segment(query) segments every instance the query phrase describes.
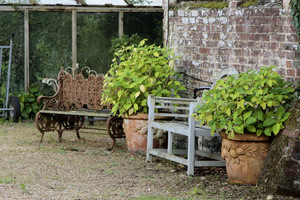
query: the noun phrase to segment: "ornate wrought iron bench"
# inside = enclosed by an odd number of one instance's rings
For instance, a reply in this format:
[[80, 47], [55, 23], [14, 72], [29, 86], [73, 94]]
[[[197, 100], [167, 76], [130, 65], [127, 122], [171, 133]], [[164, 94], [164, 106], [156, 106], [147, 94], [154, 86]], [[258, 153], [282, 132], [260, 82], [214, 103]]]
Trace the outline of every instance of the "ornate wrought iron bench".
[[[122, 126], [123, 119], [115, 116], [110, 116], [110, 105], [106, 105], [101, 102], [101, 98], [103, 87], [104, 76], [101, 74], [97, 74], [95, 71], [85, 67], [77, 74], [65, 72], [62, 67], [58, 76], [58, 88], [56, 92], [53, 96], [42, 96], [38, 97], [38, 102], [44, 101], [44, 107], [36, 114], [36, 118], [35, 120], [37, 129], [41, 132], [41, 137], [40, 142], [42, 142], [45, 132], [56, 131], [58, 132], [58, 138], [61, 142], [63, 130], [75, 130], [79, 140], [80, 138], [79, 130], [83, 127], [85, 121], [85, 117], [95, 117], [107, 119], [107, 132], [113, 141], [109, 149], [111, 150], [116, 142], [116, 138], [124, 138], [125, 136]], [[87, 78], [84, 78], [86, 74]]]

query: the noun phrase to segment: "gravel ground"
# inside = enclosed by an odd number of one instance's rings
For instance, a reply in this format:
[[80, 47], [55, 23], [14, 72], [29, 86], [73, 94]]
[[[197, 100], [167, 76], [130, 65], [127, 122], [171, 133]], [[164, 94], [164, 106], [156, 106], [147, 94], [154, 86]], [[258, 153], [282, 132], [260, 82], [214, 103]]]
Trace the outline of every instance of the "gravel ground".
[[289, 197], [282, 197], [274, 195], [260, 193], [255, 186], [228, 184], [226, 175], [225, 168], [197, 168], [194, 177], [186, 176], [186, 167], [170, 162], [156, 158], [151, 163], [145, 162], [145, 156], [137, 155], [132, 155], [126, 151], [126, 143], [124, 139], [119, 140], [112, 151], [107, 151], [105, 147], [109, 147], [111, 140], [106, 134], [81, 133], [83, 139], [77, 140], [74, 132], [66, 132], [62, 135], [64, 139], [62, 143], [57, 143], [57, 134], [51, 132], [45, 134], [44, 142], [39, 146], [40, 134], [37, 130], [33, 121], [24, 121], [20, 123], [3, 122], [0, 126], [0, 199], [268, 199], [296, 199]]

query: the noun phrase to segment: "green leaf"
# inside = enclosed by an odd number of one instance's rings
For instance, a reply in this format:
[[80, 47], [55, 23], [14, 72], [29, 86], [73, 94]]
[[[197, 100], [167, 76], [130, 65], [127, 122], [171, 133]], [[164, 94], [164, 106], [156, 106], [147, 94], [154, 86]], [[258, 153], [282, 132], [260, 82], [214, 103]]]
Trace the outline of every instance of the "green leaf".
[[247, 125], [246, 128], [248, 130], [251, 132], [256, 132], [256, 128], [252, 123], [251, 125]]
[[251, 116], [252, 112], [253, 111], [250, 111], [248, 112], [243, 115], [243, 119], [245, 120]]
[[248, 119], [244, 122], [248, 125], [250, 125], [256, 122], [257, 120], [257, 119], [253, 117], [251, 117], [247, 118]]
[[229, 108], [226, 109], [226, 114], [229, 116], [231, 116], [231, 109]]
[[277, 109], [276, 114], [276, 115], [279, 120], [281, 119], [283, 114], [285, 113], [285, 109], [281, 106]]
[[261, 121], [265, 120], [264, 119], [264, 116], [262, 111], [260, 110], [256, 112], [253, 114], [254, 117]]
[[281, 123], [277, 123], [272, 126], [272, 130], [276, 136], [278, 133], [279, 133], [281, 125]]
[[243, 132], [243, 127], [241, 126], [234, 126], [233, 128], [236, 133], [238, 133], [242, 134]]
[[268, 127], [276, 123], [278, 121], [274, 118], [269, 118], [267, 119], [263, 122], [263, 126], [266, 127]]
[[265, 129], [264, 134], [267, 136], [271, 136], [271, 133], [272, 129], [273, 128], [269, 127]]
[[124, 92], [124, 90], [119, 90], [118, 93], [118, 97], [121, 97]]
[[134, 112], [133, 108], [131, 108], [130, 110], [129, 108], [128, 115], [132, 115]]
[[140, 95], [140, 91], [138, 91], [137, 93], [136, 91], [135, 98], [136, 98]]
[[232, 122], [237, 125], [241, 125], [244, 121], [239, 117], [237, 118]]
[[286, 121], [289, 117], [291, 113], [288, 112], [284, 113], [284, 114], [281, 120], [279, 121], [283, 122]]
[[144, 93], [146, 90], [145, 86], [144, 85], [140, 85], [140, 87], [139, 87], [142, 92]]

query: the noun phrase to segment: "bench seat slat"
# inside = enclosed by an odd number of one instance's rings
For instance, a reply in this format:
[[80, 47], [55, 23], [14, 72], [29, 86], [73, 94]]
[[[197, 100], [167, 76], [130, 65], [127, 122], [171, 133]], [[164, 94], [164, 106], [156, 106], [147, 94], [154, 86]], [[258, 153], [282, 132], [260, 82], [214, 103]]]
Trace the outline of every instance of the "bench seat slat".
[[78, 110], [62, 111], [57, 111], [47, 110], [43, 110], [39, 112], [42, 113], [47, 114], [51, 114], [68, 115], [84, 116], [97, 117], [110, 117], [110, 113], [108, 111], [107, 113], [103, 112], [99, 113], [101, 112], [96, 112], [84, 110]]

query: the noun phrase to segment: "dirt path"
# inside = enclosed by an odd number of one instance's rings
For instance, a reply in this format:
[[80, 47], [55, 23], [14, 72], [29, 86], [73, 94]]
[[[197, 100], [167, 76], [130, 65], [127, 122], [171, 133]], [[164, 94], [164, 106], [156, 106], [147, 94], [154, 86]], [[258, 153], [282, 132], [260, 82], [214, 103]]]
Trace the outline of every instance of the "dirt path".
[[[106, 134], [101, 135], [91, 134], [82, 134], [83, 140], [77, 140], [74, 132], [65, 132], [63, 136], [64, 140], [62, 143], [57, 143], [57, 133], [46, 133], [43, 144], [40, 146], [38, 142], [40, 135], [32, 121], [28, 121], [16, 124], [7, 123], [0, 125], [0, 199], [266, 199], [268, 195], [258, 193], [256, 187], [232, 185], [227, 183], [224, 168], [198, 168], [194, 177], [189, 177], [185, 175], [186, 170], [183, 166], [157, 159], [151, 163], [147, 163], [144, 156], [132, 155], [126, 151], [126, 145], [125, 140], [119, 140], [113, 151], [105, 151], [110, 144], [111, 140]], [[276, 196], [272, 199], [293, 199]]]

